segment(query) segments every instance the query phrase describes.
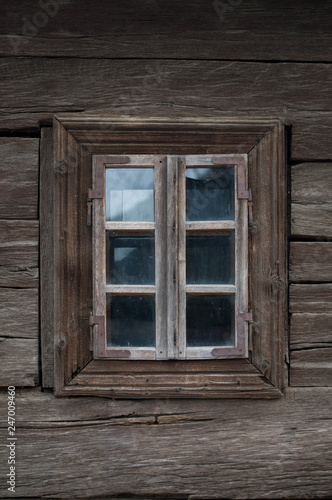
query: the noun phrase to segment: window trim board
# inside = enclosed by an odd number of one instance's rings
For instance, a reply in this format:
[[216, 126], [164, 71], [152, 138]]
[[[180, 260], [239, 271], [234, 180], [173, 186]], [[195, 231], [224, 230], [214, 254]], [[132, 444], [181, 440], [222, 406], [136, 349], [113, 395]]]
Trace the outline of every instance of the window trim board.
[[[272, 398], [281, 396], [284, 385], [284, 365], [287, 327], [286, 289], [287, 285], [286, 204], [286, 170], [284, 128], [280, 120], [217, 119], [213, 120], [195, 119], [169, 121], [153, 119], [115, 119], [111, 117], [78, 117], [74, 115], [60, 115], [54, 119], [55, 195], [54, 220], [55, 224], [54, 253], [49, 257], [54, 260], [55, 340], [55, 395], [95, 395], [124, 398], [164, 397], [229, 397]], [[113, 362], [92, 359], [89, 349], [90, 341], [89, 314], [93, 297], [83, 296], [88, 283], [92, 282], [92, 276], [81, 276], [82, 268], [89, 269], [88, 258], [78, 243], [85, 233], [87, 242], [91, 241], [91, 228], [78, 228], [82, 222], [86, 225], [86, 194], [91, 185], [91, 155], [143, 153], [164, 154], [168, 143], [154, 144], [145, 142], [148, 134], [138, 133], [151, 130], [164, 130], [173, 154], [248, 154], [249, 180], [253, 193], [253, 220], [249, 230], [251, 241], [249, 252], [250, 267], [259, 271], [249, 276], [250, 289], [249, 304], [257, 300], [263, 315], [261, 319], [253, 307], [253, 351], [251, 360], [185, 361], [186, 368], [179, 366], [180, 361], [172, 362], [172, 374], [163, 361], [131, 362], [135, 377], [128, 375], [128, 364], [121, 360]], [[200, 137], [200, 144], [187, 144], [197, 133]], [[74, 193], [75, 185], [84, 200], [78, 203]], [[269, 251], [268, 244], [274, 234], [279, 235]], [[237, 143], [240, 132], [247, 135], [241, 144]], [[83, 290], [75, 291], [83, 279]], [[122, 144], [116, 142], [121, 130]], [[66, 267], [63, 266], [63, 256], [68, 257]], [[74, 214], [79, 216], [73, 222], [69, 222]], [[219, 146], [215, 140], [216, 134], [220, 139]], [[270, 185], [264, 181], [268, 178], [272, 179]], [[73, 304], [77, 309], [77, 314], [73, 312]], [[260, 283], [260, 292], [255, 290]], [[68, 284], [68, 274], [72, 278]], [[87, 326], [82, 329], [83, 321]]]

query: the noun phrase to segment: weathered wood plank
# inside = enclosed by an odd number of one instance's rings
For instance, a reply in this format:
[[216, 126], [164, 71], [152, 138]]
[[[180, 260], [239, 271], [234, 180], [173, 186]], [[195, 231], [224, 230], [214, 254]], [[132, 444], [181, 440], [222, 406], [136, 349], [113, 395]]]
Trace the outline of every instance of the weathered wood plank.
[[[92, 397], [58, 398], [54, 396], [53, 392], [48, 390], [40, 392], [40, 388], [17, 388], [17, 400], [21, 411], [19, 423], [26, 428], [27, 424], [37, 427], [60, 427], [65, 424], [75, 426], [106, 420], [125, 425], [145, 416], [150, 420], [151, 416], [165, 422], [168, 417], [174, 422], [179, 421], [202, 420], [206, 418], [228, 422], [236, 420], [246, 424], [250, 419], [269, 420], [270, 416], [267, 412], [274, 412], [277, 407], [286, 420], [296, 418], [311, 421], [310, 408], [322, 401], [320, 411], [316, 415], [317, 419], [324, 418], [330, 414], [330, 407], [328, 403], [332, 403], [332, 390], [328, 388], [286, 388], [285, 397], [277, 400], [233, 400], [189, 399], [185, 400], [170, 398], [164, 398], [133, 400], [115, 400], [111, 398]], [[0, 428], [6, 427], [7, 408], [3, 401], [7, 400], [6, 392], [0, 392]]]
[[40, 279], [41, 321], [40, 325], [41, 333], [41, 349], [42, 387], [54, 387], [54, 242], [54, 222], [53, 218], [54, 204], [54, 169], [53, 146], [53, 128], [42, 128], [41, 132], [40, 155], [40, 261]]
[[8, 221], [0, 220], [0, 248], [1, 252], [0, 263], [0, 287], [10, 287], [31, 288], [38, 287], [38, 234], [39, 226], [38, 221]]
[[25, 386], [29, 387], [38, 385], [39, 381], [38, 362], [38, 354], [39, 344], [38, 339], [6, 338], [0, 337], [1, 372], [0, 379], [0, 387], [7, 387], [10, 385], [19, 386]]
[[20, 289], [0, 288], [0, 314], [1, 336], [15, 338], [27, 338], [34, 339], [38, 338], [39, 331], [38, 296], [38, 290], [34, 289]]
[[38, 160], [39, 140], [26, 138], [0, 138], [0, 190], [2, 194], [0, 198], [0, 219], [34, 219], [38, 218], [37, 212], [38, 198]]
[[289, 307], [291, 313], [328, 313], [332, 312], [332, 284], [291, 284], [289, 291]]
[[243, 2], [207, 2], [203, 0], [175, 2], [163, 1], [138, 3], [133, 1], [105, 3], [101, 0], [97, 0], [92, 4], [87, 0], [76, 0], [69, 2], [41, 2], [13, 0], [9, 11], [4, 7], [0, 27], [0, 56], [63, 56], [91, 58], [149, 58], [260, 60], [331, 61], [330, 32], [331, 6], [329, 2], [319, 2], [315, 9], [308, 0], [288, 2], [270, 0], [268, 8], [261, 2], [250, 0]]
[[290, 344], [290, 348], [294, 349], [322, 347], [332, 347], [332, 314], [318, 314], [308, 313], [300, 314], [296, 313], [291, 315]]
[[332, 163], [307, 163], [297, 165], [292, 168], [292, 230], [292, 235], [301, 236], [332, 236], [332, 203], [331, 199], [332, 183]]
[[295, 282], [299, 283], [304, 282], [332, 282], [332, 243], [328, 242], [292, 242], [290, 246], [289, 278], [291, 282]]
[[89, 349], [90, 341], [89, 315], [92, 310], [93, 283], [92, 278], [92, 228], [87, 226], [87, 194], [92, 185], [92, 165], [90, 153], [63, 127], [55, 120], [54, 134], [55, 149], [55, 176], [54, 207], [53, 211], [54, 219], [54, 299], [55, 387], [60, 388], [66, 383], [91, 360], [92, 354]]
[[277, 116], [286, 118], [293, 126], [293, 158], [320, 159], [332, 158], [332, 147], [330, 139], [332, 116], [329, 104], [330, 96], [328, 83], [331, 78], [331, 68], [326, 64], [260, 64], [240, 62], [184, 61], [148, 61], [94, 60], [38, 58], [3, 58], [0, 66], [3, 76], [1, 91], [1, 113], [0, 126], [2, 130], [25, 128], [37, 129], [39, 121], [50, 120], [54, 114], [68, 111], [85, 111], [99, 113], [119, 111], [125, 114], [130, 113], [146, 116], [167, 114], [169, 118], [176, 115], [188, 116], [193, 115], [223, 116], [223, 114], [259, 116]]
[[318, 386], [323, 387], [332, 386], [332, 347], [317, 348], [291, 351], [290, 360], [290, 386], [301, 386], [305, 387], [310, 386]]
[[[332, 475], [330, 464], [332, 457], [331, 389], [289, 389], [285, 399], [274, 401], [185, 401], [163, 400], [118, 402], [95, 398], [55, 399], [52, 394], [33, 395], [34, 391], [27, 391], [17, 398], [16, 403], [20, 413], [17, 434], [20, 439], [16, 465], [21, 474], [16, 487], [16, 495], [24, 498], [34, 496], [93, 498], [98, 496], [113, 497], [184, 497], [193, 499], [216, 498], [242, 498], [244, 491], [246, 498], [298, 498], [311, 497], [329, 498], [331, 489]], [[0, 408], [5, 417], [6, 393], [1, 398]], [[0, 467], [7, 473], [6, 464], [3, 460]], [[3, 496], [8, 497], [13, 494], [4, 490]], [[31, 468], [31, 463], [38, 463], [38, 469]], [[219, 480], [222, 471], [222, 486]], [[1, 418], [3, 426], [6, 418]]]

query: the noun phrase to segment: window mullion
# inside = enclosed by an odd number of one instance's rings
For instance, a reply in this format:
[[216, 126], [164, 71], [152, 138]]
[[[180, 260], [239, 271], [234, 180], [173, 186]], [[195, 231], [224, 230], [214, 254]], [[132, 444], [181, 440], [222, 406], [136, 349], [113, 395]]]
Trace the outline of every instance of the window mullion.
[[167, 193], [166, 189], [167, 179], [167, 158], [156, 156], [155, 159], [155, 264], [155, 285], [156, 315], [156, 359], [167, 359], [168, 355], [167, 328], [167, 311], [168, 291], [165, 285], [167, 282], [167, 261], [168, 257], [167, 246], [167, 235], [168, 231], [167, 218]]
[[184, 359], [186, 356], [186, 159], [184, 157], [178, 159], [178, 187], [177, 191], [178, 203], [178, 282], [179, 280], [178, 287], [178, 340], [177, 344], [178, 350], [177, 354], [179, 359]]
[[177, 193], [178, 185], [178, 158], [173, 156], [168, 156], [167, 159], [167, 337], [168, 359], [177, 359], [178, 331], [178, 197]]

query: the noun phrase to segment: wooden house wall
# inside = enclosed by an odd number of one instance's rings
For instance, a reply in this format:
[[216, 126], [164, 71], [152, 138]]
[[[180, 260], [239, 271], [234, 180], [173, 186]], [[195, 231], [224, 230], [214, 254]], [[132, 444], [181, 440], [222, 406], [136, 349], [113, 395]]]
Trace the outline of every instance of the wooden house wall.
[[[7, 471], [6, 450], [1, 456], [1, 497], [104, 498], [122, 497], [149, 498], [330, 498], [332, 486], [332, 241], [332, 185], [331, 32], [332, 4], [325, 1], [236, 0], [213, 1], [135, 0], [110, 1], [64, 0], [52, 1], [14, 0], [0, 2], [0, 189], [0, 318], [1, 386], [17, 385], [17, 484], [15, 496], [3, 485]], [[40, 390], [39, 272], [39, 155], [41, 126], [50, 126], [53, 115], [60, 112], [133, 114], [137, 116], [249, 116], [283, 117], [288, 127], [289, 175], [289, 383], [284, 398], [276, 401], [214, 400], [164, 400], [118, 401], [100, 398], [55, 399], [51, 390]], [[7, 395], [5, 388], [0, 395], [2, 445], [6, 438]]]

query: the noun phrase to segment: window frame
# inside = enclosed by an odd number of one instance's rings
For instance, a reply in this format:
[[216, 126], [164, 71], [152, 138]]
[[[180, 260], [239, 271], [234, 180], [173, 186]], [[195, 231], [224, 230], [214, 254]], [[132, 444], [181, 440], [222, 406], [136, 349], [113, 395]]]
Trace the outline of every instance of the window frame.
[[[59, 396], [80, 395], [91, 395], [126, 398], [177, 397], [213, 398], [228, 397], [281, 397], [284, 386], [285, 356], [287, 352], [287, 275], [286, 271], [287, 253], [287, 188], [284, 126], [280, 120], [219, 118], [215, 119], [146, 119], [67, 115], [58, 115], [54, 120], [54, 246], [52, 257], [54, 264], [54, 286], [53, 290], [54, 310], [55, 395]], [[254, 312], [248, 359], [235, 359], [168, 361], [131, 361], [129, 370], [126, 361], [92, 359], [89, 316], [92, 305], [92, 240], [91, 227], [87, 226], [87, 191], [92, 188], [92, 156], [114, 154], [144, 154], [166, 155], [213, 154], [247, 154], [249, 182], [253, 197], [251, 221], [249, 231], [249, 307]]]
[[[165, 156], [159, 155], [119, 155], [97, 156], [93, 155], [93, 182], [94, 188], [89, 195], [93, 210], [93, 234], [92, 238], [93, 250], [93, 310], [91, 324], [94, 328], [93, 351], [95, 359], [160, 360], [235, 358], [248, 357], [248, 324], [242, 320], [244, 314], [248, 312], [248, 206], [251, 193], [246, 189], [247, 167], [247, 155], [218, 156], [210, 155]], [[115, 169], [120, 172], [127, 168], [151, 168], [154, 173], [154, 220], [150, 222], [106, 221], [107, 169]], [[203, 168], [232, 168], [234, 177], [234, 190], [233, 194], [234, 212], [234, 219], [215, 221], [186, 221], [186, 169]], [[107, 308], [107, 297], [141, 296], [155, 297], [156, 347], [107, 347], [106, 337], [109, 330]], [[222, 346], [188, 347], [186, 340], [186, 299], [188, 295], [195, 296], [234, 296], [234, 311], [233, 318], [235, 341], [235, 346]], [[204, 285], [186, 283], [186, 237], [190, 235], [222, 235], [226, 231], [233, 231], [234, 237], [233, 257], [234, 261], [234, 284]], [[138, 236], [144, 234], [154, 236], [155, 246], [155, 284], [149, 285], [107, 284], [107, 273], [105, 263], [107, 259], [107, 235], [130, 237], [134, 235]]]

